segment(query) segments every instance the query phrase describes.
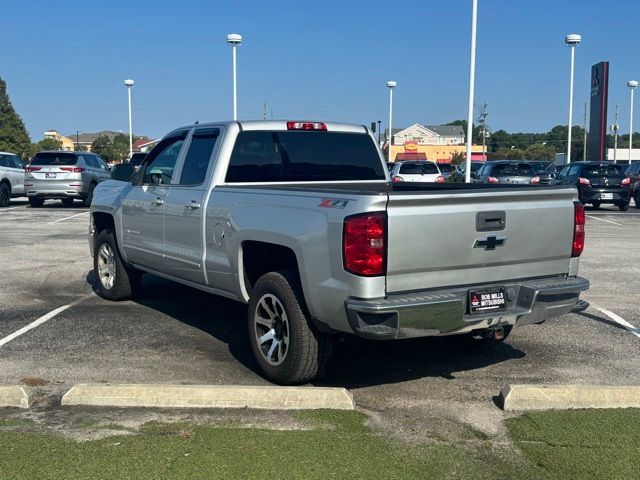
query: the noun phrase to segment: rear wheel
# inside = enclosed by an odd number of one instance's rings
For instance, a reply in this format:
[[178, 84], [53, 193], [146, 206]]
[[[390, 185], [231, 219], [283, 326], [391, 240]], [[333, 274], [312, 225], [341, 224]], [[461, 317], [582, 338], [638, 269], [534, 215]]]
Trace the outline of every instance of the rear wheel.
[[86, 196], [83, 201], [83, 205], [90, 208], [94, 192], [95, 186], [94, 182], [91, 185], [90, 183], [89, 189]]
[[7, 207], [10, 205], [11, 193], [11, 185], [6, 181], [0, 182], [0, 207]]
[[634, 199], [635, 207], [639, 209], [640, 209], [640, 188], [634, 192]]
[[251, 347], [260, 369], [267, 378], [275, 383], [289, 385], [306, 383], [322, 375], [331, 355], [332, 345], [329, 336], [318, 331], [306, 312], [302, 293], [297, 275], [290, 271], [266, 273], [256, 283], [249, 303], [248, 314], [248, 324]]
[[592, 202], [592, 205], [594, 209], [599, 209], [601, 205], [601, 202], [599, 201], [596, 201]]
[[29, 197], [28, 199], [30, 206], [34, 208], [38, 208], [42, 207], [44, 203], [44, 199], [39, 197]]
[[628, 202], [623, 201], [618, 204], [619, 211], [627, 211], [629, 208], [629, 202]]
[[64, 198], [60, 201], [62, 201], [63, 206], [67, 207], [71, 207], [73, 205], [74, 201], [74, 199], [72, 198]]
[[142, 277], [141, 272], [126, 264], [120, 255], [117, 245], [114, 231], [111, 229], [106, 229], [101, 231], [96, 240], [94, 250], [94, 273], [98, 280], [98, 288], [97, 293], [104, 298], [117, 301], [130, 299], [134, 297], [138, 294], [141, 285]]

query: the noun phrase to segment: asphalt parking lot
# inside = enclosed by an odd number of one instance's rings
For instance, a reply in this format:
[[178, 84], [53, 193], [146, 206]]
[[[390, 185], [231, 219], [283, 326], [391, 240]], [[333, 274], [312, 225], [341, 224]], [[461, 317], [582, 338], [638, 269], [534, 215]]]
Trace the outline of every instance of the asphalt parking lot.
[[[18, 199], [0, 213], [0, 384], [35, 383], [45, 398], [55, 401], [76, 382], [219, 384], [267, 384], [256, 372], [245, 333], [245, 306], [152, 276], [146, 276], [140, 300], [113, 304], [93, 294], [92, 260], [87, 246], [88, 210], [80, 206], [64, 209], [60, 202], [48, 201], [42, 209], [32, 209], [24, 199]], [[350, 388], [358, 406], [369, 412], [380, 426], [402, 436], [428, 434], [452, 436], [470, 426], [492, 434], [500, 433], [504, 413], [494, 404], [494, 397], [505, 383], [576, 383], [640, 385], [640, 329], [637, 294], [640, 289], [639, 265], [640, 211], [632, 206], [628, 212], [620, 212], [614, 207], [587, 210], [587, 241], [580, 272], [592, 281], [591, 289], [582, 296], [592, 306], [581, 314], [574, 313], [537, 325], [515, 329], [505, 344], [487, 349], [473, 348], [460, 340], [429, 338], [390, 343], [376, 343], [349, 339], [339, 344], [330, 374], [318, 384]], [[63, 311], [20, 336], [15, 333], [53, 311], [71, 305]]]

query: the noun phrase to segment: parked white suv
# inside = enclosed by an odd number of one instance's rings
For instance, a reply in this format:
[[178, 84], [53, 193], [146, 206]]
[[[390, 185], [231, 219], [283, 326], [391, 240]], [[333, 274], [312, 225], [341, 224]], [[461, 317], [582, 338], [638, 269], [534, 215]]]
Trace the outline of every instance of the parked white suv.
[[429, 182], [444, 183], [445, 179], [436, 163], [422, 160], [423, 161], [404, 161], [396, 162], [392, 171], [391, 172], [392, 182]]
[[11, 198], [25, 195], [24, 181], [25, 171], [24, 162], [16, 155], [12, 153], [0, 152], [0, 207], [5, 207], [9, 206]]

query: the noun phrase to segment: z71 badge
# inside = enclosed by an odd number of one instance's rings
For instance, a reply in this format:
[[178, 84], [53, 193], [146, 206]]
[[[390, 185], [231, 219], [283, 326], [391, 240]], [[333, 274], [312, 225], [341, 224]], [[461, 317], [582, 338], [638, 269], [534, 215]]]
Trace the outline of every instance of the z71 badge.
[[350, 200], [338, 199], [334, 199], [328, 198], [326, 199], [322, 199], [319, 205], [317, 205], [321, 208], [334, 208], [343, 209], [346, 207]]

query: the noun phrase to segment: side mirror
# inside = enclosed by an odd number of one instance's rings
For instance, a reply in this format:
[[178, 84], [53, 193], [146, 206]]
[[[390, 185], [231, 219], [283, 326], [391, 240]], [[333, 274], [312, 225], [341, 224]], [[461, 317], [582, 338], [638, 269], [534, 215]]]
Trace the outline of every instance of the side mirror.
[[130, 181], [131, 177], [136, 173], [136, 169], [134, 165], [127, 163], [118, 164], [113, 166], [111, 170], [111, 178], [115, 180], [123, 181], [127, 182]]

